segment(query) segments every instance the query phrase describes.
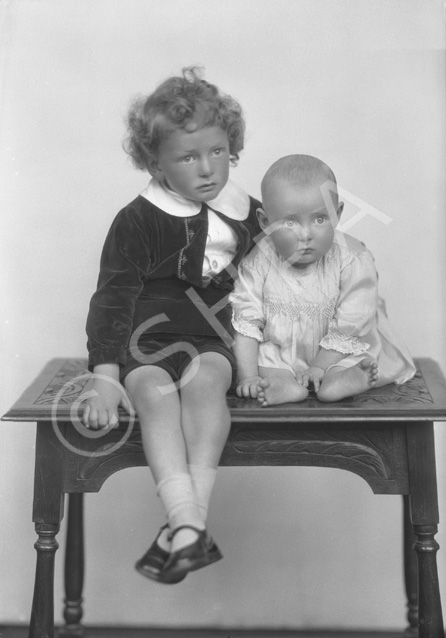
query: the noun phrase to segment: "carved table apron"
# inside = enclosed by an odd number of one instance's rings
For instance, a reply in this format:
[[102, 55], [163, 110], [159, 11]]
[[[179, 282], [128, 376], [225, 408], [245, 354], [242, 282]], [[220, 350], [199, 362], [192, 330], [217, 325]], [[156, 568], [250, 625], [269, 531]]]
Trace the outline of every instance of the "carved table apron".
[[[418, 359], [416, 377], [402, 386], [388, 385], [336, 403], [324, 404], [311, 395], [302, 403], [260, 408], [255, 400], [244, 400], [228, 394], [232, 423], [231, 431], [219, 465], [232, 466], [258, 466], [262, 465], [331, 467], [347, 470], [361, 476], [376, 494], [400, 494], [404, 498], [405, 580], [408, 603], [408, 627], [405, 634], [427, 638], [444, 638], [443, 623], [436, 562], [438, 510], [433, 422], [446, 420], [446, 383], [436, 363], [428, 359]], [[82, 636], [83, 546], [83, 492], [98, 492], [105, 480], [115, 472], [127, 467], [145, 465], [138, 422], [123, 413], [119, 428], [108, 433], [87, 431], [81, 425], [78, 418], [80, 404], [91, 384], [84, 359], [53, 359], [7, 414], [3, 415], [2, 420], [37, 422], [33, 517], [38, 536], [35, 586], [29, 633], [29, 638], [52, 638], [54, 634], [54, 559], [58, 545], [56, 537], [63, 514], [65, 494], [70, 494], [65, 565], [65, 624], [60, 630], [60, 636]]]

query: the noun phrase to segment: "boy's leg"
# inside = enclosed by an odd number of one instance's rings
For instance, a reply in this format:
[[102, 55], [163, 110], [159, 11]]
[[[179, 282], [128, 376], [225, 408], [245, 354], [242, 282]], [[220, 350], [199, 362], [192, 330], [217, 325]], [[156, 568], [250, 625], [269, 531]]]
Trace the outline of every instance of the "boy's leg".
[[215, 481], [218, 464], [230, 430], [230, 415], [226, 400], [226, 395], [231, 383], [232, 371], [229, 361], [221, 354], [214, 352], [205, 352], [200, 355], [200, 365], [195, 375], [181, 389], [182, 426], [186, 445], [188, 462], [196, 497], [202, 514], [205, 520], [213, 486]]
[[270, 405], [303, 401], [308, 395], [308, 389], [296, 381], [294, 374], [290, 370], [279, 368], [270, 368], [259, 366], [259, 375], [263, 378], [259, 385], [257, 399], [263, 407]]
[[208, 509], [211, 495], [216, 478], [217, 472], [217, 468], [189, 464], [188, 467], [195, 495], [204, 523], [206, 523], [208, 513]]
[[125, 380], [125, 386], [131, 397], [140, 422], [142, 441], [145, 454], [156, 484], [173, 474], [187, 472], [186, 451], [181, 428], [181, 418], [180, 399], [177, 391], [166, 393], [161, 392], [172, 383], [171, 376], [164, 370], [158, 366], [145, 365], [137, 368], [129, 373]]
[[[176, 390], [165, 392], [167, 388], [172, 387], [172, 379], [166, 371], [156, 366], [141, 366], [128, 374], [125, 384], [134, 404], [140, 423], [143, 446], [147, 460], [157, 486], [157, 491], [165, 508], [170, 528], [173, 529], [185, 523], [201, 529], [205, 527], [193, 490], [191, 479], [188, 471], [186, 447], [181, 424], [181, 415], [180, 398]], [[194, 541], [196, 536], [192, 530], [185, 529], [176, 535], [171, 549], [175, 550]], [[166, 548], [168, 529], [157, 539], [160, 546]]]
[[226, 400], [226, 395], [231, 383], [232, 371], [230, 363], [222, 354], [215, 352], [205, 352], [200, 355], [200, 365], [195, 375], [181, 388], [182, 427], [186, 444], [188, 464], [197, 466], [217, 468], [221, 454], [229, 433], [230, 425], [230, 415]]
[[376, 385], [378, 377], [378, 364], [372, 359], [367, 357], [360, 360], [357, 364], [350, 367], [334, 366], [329, 369], [322, 380], [320, 388], [317, 395], [319, 400], [326, 402], [331, 402], [340, 400], [344, 398], [362, 393]]

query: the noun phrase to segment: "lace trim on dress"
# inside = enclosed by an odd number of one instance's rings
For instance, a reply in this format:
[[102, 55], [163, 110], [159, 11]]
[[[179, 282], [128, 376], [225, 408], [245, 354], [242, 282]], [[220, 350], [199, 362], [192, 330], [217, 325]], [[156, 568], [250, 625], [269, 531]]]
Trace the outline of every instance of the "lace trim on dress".
[[242, 318], [240, 314], [233, 313], [232, 322], [234, 329], [239, 333], [244, 336], [256, 339], [257, 341], [262, 342], [264, 341], [263, 334], [263, 323], [258, 320], [251, 320], [244, 318]]
[[370, 344], [362, 342], [357, 337], [353, 337], [350, 335], [329, 331], [323, 338], [320, 343], [320, 346], [328, 350], [334, 350], [343, 354], [360, 355], [369, 350]]

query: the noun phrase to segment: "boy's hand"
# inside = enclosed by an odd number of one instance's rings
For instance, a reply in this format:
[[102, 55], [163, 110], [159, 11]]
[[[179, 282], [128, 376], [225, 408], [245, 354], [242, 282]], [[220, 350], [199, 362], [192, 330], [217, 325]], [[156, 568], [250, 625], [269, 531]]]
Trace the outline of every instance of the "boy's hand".
[[95, 378], [91, 392], [91, 396], [86, 401], [83, 413], [82, 421], [86, 428], [96, 430], [107, 428], [114, 429], [118, 427], [119, 423], [119, 419], [118, 406], [121, 405], [129, 415], [134, 416], [135, 411], [129, 397], [122, 385], [113, 379], [99, 378]]
[[318, 392], [320, 387], [321, 382], [325, 374], [325, 370], [319, 367], [315, 366], [309, 366], [302, 374], [297, 377], [298, 382], [307, 387], [312, 383], [314, 387], [315, 392]]
[[263, 378], [259, 376], [253, 376], [251, 377], [246, 377], [238, 381], [236, 392], [237, 396], [247, 398], [257, 398], [258, 384]]

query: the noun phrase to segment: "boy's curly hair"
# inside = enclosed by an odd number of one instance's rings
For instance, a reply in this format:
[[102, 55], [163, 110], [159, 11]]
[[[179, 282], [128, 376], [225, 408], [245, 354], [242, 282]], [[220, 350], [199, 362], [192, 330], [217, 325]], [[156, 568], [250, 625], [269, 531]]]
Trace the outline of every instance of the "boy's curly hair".
[[199, 67], [186, 67], [182, 69], [183, 76], [175, 76], [166, 80], [148, 97], [137, 97], [132, 103], [127, 116], [128, 135], [124, 143], [124, 148], [137, 168], [147, 171], [151, 160], [156, 159], [161, 141], [174, 129], [186, 127], [193, 118], [197, 108], [205, 112], [205, 126], [217, 125], [227, 132], [231, 159], [231, 163], [235, 165], [243, 148], [245, 125], [241, 107], [230, 95], [221, 94], [216, 86], [202, 79]]

